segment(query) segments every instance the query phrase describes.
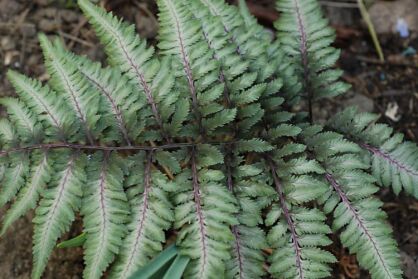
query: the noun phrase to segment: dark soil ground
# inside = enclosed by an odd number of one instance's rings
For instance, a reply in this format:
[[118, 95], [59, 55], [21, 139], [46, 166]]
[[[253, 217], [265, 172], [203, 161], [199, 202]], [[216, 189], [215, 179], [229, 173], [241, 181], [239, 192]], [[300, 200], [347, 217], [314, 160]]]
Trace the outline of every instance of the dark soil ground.
[[[353, 85], [352, 90], [342, 98], [321, 103], [315, 111], [315, 116], [319, 121], [325, 119], [335, 111], [348, 105], [357, 105], [364, 111], [373, 111], [382, 115], [381, 120], [394, 126], [396, 130], [405, 133], [409, 140], [417, 141], [418, 137], [417, 121], [418, 117], [418, 55], [404, 56], [403, 51], [409, 46], [418, 50], [418, 39], [400, 39], [396, 34], [389, 34], [381, 37], [384, 52], [387, 58], [386, 63], [380, 63], [377, 59], [367, 31], [361, 23], [361, 17], [355, 9], [335, 8], [326, 8], [338, 35], [336, 46], [342, 48], [342, 55], [339, 64], [345, 71], [344, 79]], [[70, 0], [0, 0], [0, 95], [12, 95], [13, 91], [5, 76], [6, 70], [12, 68], [46, 81], [42, 59], [36, 36], [38, 32], [60, 35], [68, 47], [78, 53], [83, 53], [96, 60], [104, 60], [104, 55], [85, 19]], [[380, 195], [385, 202], [384, 208], [389, 216], [389, 221], [393, 225], [395, 237], [399, 244], [406, 278], [411, 279], [418, 279], [418, 201], [403, 195], [396, 197], [389, 191], [383, 190]], [[30, 278], [31, 262], [32, 230], [31, 215], [18, 221], [0, 241], [0, 279], [7, 278], [25, 279]], [[156, 8], [153, 0], [100, 0], [101, 4], [127, 20], [136, 24], [139, 33], [152, 41], [157, 31]], [[44, 278], [81, 278], [83, 263], [81, 249], [74, 248], [62, 250], [56, 249], [47, 268]], [[369, 278], [367, 274], [360, 270], [354, 257], [338, 244], [331, 248], [340, 261], [335, 267], [335, 278]], [[250, 0], [251, 11], [268, 27], [272, 27], [272, 22], [278, 17], [272, 0]], [[81, 226], [78, 220], [64, 239], [76, 236], [80, 231]]]

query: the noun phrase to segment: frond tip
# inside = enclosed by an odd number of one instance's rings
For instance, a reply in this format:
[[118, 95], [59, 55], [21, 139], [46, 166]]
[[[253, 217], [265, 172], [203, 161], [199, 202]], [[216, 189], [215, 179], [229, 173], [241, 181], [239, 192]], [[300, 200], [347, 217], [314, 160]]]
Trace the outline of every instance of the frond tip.
[[387, 187], [391, 186], [396, 194], [400, 193], [402, 189], [416, 198], [418, 198], [418, 148], [416, 144], [412, 142], [404, 141], [404, 136], [399, 133], [394, 133], [392, 128], [384, 124], [374, 123], [379, 116], [366, 113], [358, 113], [356, 108], [349, 108], [334, 116], [329, 122], [329, 126], [345, 135], [359, 145], [367, 154], [372, 167], [372, 173], [379, 185]]
[[331, 46], [335, 38], [335, 31], [328, 26], [328, 21], [324, 18], [318, 1], [314, 0], [278, 0], [277, 7], [281, 14], [279, 20], [274, 24], [278, 32], [278, 39], [285, 53], [290, 57], [294, 64], [303, 85], [302, 91], [308, 99], [312, 101], [327, 97], [331, 97], [345, 93], [349, 89], [349, 85], [338, 80], [343, 72], [333, 68], [336, 62], [339, 57], [340, 51]]

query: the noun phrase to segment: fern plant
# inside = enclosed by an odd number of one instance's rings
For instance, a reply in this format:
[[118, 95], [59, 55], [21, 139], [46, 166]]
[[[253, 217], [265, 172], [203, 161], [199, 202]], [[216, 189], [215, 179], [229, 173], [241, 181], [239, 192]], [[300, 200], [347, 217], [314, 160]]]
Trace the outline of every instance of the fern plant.
[[[2, 219], [2, 236], [20, 216], [35, 208], [32, 277], [40, 279], [56, 242], [69, 230], [76, 215], [82, 215], [85, 266], [83, 278], [129, 278], [135, 271], [151, 262], [166, 245], [168, 234], [175, 235], [176, 246], [185, 266], [184, 278], [262, 278], [268, 274], [275, 278], [329, 278], [335, 258], [329, 250], [331, 232], [338, 234], [343, 245], [356, 255], [361, 266], [368, 270], [373, 278], [402, 278], [398, 249], [380, 201], [374, 195], [381, 186], [391, 186], [396, 194], [402, 190], [418, 198], [418, 147], [384, 125], [375, 123], [377, 115], [357, 113], [352, 107], [335, 116], [325, 125], [316, 125], [311, 110], [316, 100], [343, 93], [350, 87], [339, 80], [341, 71], [333, 67], [340, 53], [329, 45], [334, 41], [334, 32], [328, 26], [316, 1], [278, 0], [278, 9], [282, 14], [277, 24], [277, 38], [262, 28], [250, 14], [243, 0], [238, 7], [228, 5], [221, 0], [158, 0], [160, 28], [157, 50], [136, 34], [134, 28], [86, 0], [79, 0], [78, 4], [95, 30], [108, 56], [107, 66], [68, 52], [60, 40], [39, 36], [50, 80], [45, 84], [13, 71], [7, 73], [19, 97], [1, 99], [0, 104], [7, 110], [8, 116], [0, 120], [1, 152], [1, 174], [0, 205], [11, 204]], [[292, 105], [307, 100], [308, 112], [292, 112]], [[327, 215], [332, 219], [332, 226], [328, 226]]]

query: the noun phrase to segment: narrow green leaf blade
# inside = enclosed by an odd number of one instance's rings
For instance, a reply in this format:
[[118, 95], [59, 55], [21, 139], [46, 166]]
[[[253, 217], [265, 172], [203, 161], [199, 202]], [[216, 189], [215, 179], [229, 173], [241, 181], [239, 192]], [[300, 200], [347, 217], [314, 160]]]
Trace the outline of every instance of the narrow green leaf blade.
[[144, 267], [136, 271], [130, 278], [131, 279], [146, 279], [150, 278], [162, 268], [166, 264], [171, 260], [177, 255], [178, 251], [175, 245], [173, 244], [166, 249], [158, 256], [147, 265]]
[[187, 266], [190, 260], [190, 258], [186, 256], [184, 256], [178, 255], [168, 270], [163, 278], [164, 279], [181, 279], [185, 269]]
[[57, 248], [69, 248], [78, 247], [83, 245], [87, 238], [87, 234], [84, 232], [79, 235], [71, 239], [64, 241], [63, 241], [58, 244], [57, 243]]

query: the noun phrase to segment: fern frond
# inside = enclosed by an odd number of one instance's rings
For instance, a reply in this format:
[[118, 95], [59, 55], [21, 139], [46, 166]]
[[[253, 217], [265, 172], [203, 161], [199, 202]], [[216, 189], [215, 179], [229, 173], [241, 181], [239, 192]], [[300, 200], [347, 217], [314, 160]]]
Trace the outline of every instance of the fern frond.
[[16, 132], [20, 139], [25, 142], [32, 143], [36, 143], [40, 142], [43, 137], [43, 133], [41, 125], [31, 111], [29, 111], [23, 103], [17, 99], [8, 97], [0, 99], [0, 105], [4, 106], [7, 110], [8, 115], [10, 120], [13, 124]]
[[315, 199], [325, 191], [325, 184], [309, 176], [312, 171], [321, 172], [322, 170], [317, 167], [310, 167], [311, 163], [298, 160], [296, 168], [289, 167], [288, 163], [283, 162], [278, 164], [272, 159], [268, 158], [266, 163], [270, 169], [272, 184], [276, 191], [276, 200], [266, 218], [266, 225], [272, 226], [267, 236], [268, 243], [273, 247], [274, 251], [270, 258], [271, 265], [268, 271], [278, 278], [325, 278], [330, 276], [330, 269], [329, 264], [336, 261], [334, 256], [330, 253], [320, 247], [328, 245], [332, 243], [326, 235], [331, 232], [330, 228], [325, 223], [326, 216], [318, 209], [311, 209], [298, 205]]
[[240, 16], [236, 7], [231, 5], [226, 4], [225, 1], [219, 0], [210, 1], [206, 0], [200, 0], [195, 2], [197, 2], [203, 5], [208, 9], [212, 16], [220, 18], [224, 29], [227, 33], [232, 32], [236, 28], [241, 27], [244, 21], [241, 16]]
[[268, 258], [271, 263], [269, 271], [276, 278], [323, 278], [331, 276], [329, 264], [335, 262], [334, 256], [321, 248], [332, 243], [327, 236], [331, 231], [325, 222], [325, 216], [319, 209], [304, 207], [308, 203], [315, 200], [326, 192], [326, 184], [314, 177], [325, 172], [316, 161], [307, 159], [305, 153], [306, 146], [295, 143], [293, 138], [299, 135], [302, 130], [298, 127], [286, 124], [282, 124], [268, 132], [277, 142], [281, 142], [282, 147], [264, 156], [264, 166], [266, 178], [274, 191], [273, 199], [264, 224], [270, 227], [267, 237], [267, 241], [273, 249], [273, 254]]
[[57, 93], [52, 91], [48, 86], [44, 86], [38, 81], [27, 77], [12, 70], [9, 70], [7, 74], [8, 79], [10, 80], [20, 98], [30, 110], [34, 112], [39, 120], [43, 123], [45, 130], [45, 134], [53, 139], [64, 141], [76, 132], [76, 127], [74, 127], [74, 121], [71, 117], [70, 108], [66, 102], [61, 98], [58, 98]]
[[125, 192], [123, 191], [124, 169], [123, 162], [118, 155], [105, 152], [100, 152], [95, 154], [89, 159], [89, 163], [87, 169], [87, 178], [88, 184], [83, 195], [81, 212], [83, 216], [84, 232], [88, 233], [85, 245], [85, 258], [86, 267], [84, 271], [84, 278], [91, 279], [100, 278], [105, 270], [119, 252], [124, 237], [126, 233], [126, 225], [130, 210], [128, 201]]
[[45, 35], [41, 34], [39, 38], [44, 55], [48, 71], [51, 76], [50, 84], [55, 91], [64, 93], [62, 97], [70, 104], [83, 132], [83, 134], [89, 143], [93, 144], [104, 127], [98, 123], [100, 118], [99, 113], [100, 105], [100, 100], [98, 92], [91, 87], [86, 79], [79, 72], [77, 68], [66, 62], [59, 50], [55, 48]]
[[230, 243], [234, 240], [230, 226], [238, 224], [235, 215], [237, 211], [236, 201], [228, 189], [218, 182], [224, 179], [222, 172], [208, 169], [208, 167], [217, 165], [223, 163], [223, 157], [219, 150], [214, 147], [206, 145], [201, 145], [196, 149], [191, 149], [189, 163], [191, 169], [186, 169], [176, 177], [175, 184], [183, 186], [176, 189], [175, 204], [175, 227], [180, 229], [177, 239], [177, 243], [180, 248], [180, 253], [189, 256], [192, 260], [186, 271], [186, 278], [212, 278], [217, 274], [224, 274], [225, 270], [225, 263], [230, 257]]
[[264, 257], [262, 251], [267, 245], [264, 231], [257, 226], [263, 223], [262, 215], [262, 211], [268, 203], [270, 197], [274, 193], [270, 187], [259, 178], [263, 170], [259, 164], [248, 165], [243, 163], [243, 157], [238, 154], [231, 153], [231, 150], [226, 151], [224, 172], [226, 183], [228, 189], [238, 201], [239, 212], [236, 216], [240, 225], [232, 225], [232, 233], [234, 237], [231, 249], [231, 259], [227, 261], [226, 270], [227, 278], [258, 278], [264, 275], [265, 271], [263, 267]]
[[[208, 0], [199, 0], [209, 11], [212, 17], [216, 17], [219, 18], [223, 25], [225, 32], [231, 36], [230, 40], [239, 47], [236, 50], [238, 54], [250, 60], [256, 59], [264, 54], [266, 45], [271, 42], [272, 36], [266, 35], [266, 31], [259, 24], [255, 25], [251, 25], [247, 24], [250, 16], [241, 14], [239, 9], [236, 6], [230, 5], [221, 0], [210, 1]], [[241, 12], [246, 8], [241, 7]], [[260, 65], [256, 68], [260, 70]], [[255, 62], [254, 65], [258, 63]]]
[[12, 157], [10, 159], [4, 170], [3, 176], [1, 180], [0, 197], [0, 207], [4, 206], [8, 202], [12, 200], [21, 188], [25, 185], [26, 177], [29, 171], [29, 155], [25, 152], [21, 152], [23, 153], [16, 154]]
[[134, 93], [132, 86], [130, 86], [128, 79], [120, 73], [117, 69], [111, 68], [102, 68], [102, 65], [91, 61], [85, 57], [75, 55], [70, 52], [64, 50], [62, 45], [55, 46], [60, 49], [68, 63], [73, 63], [82, 74], [101, 95], [101, 105], [103, 108], [103, 117], [110, 127], [104, 136], [110, 141], [114, 141], [132, 146], [132, 140], [137, 140], [139, 136], [144, 129], [144, 124], [138, 120], [145, 119], [142, 108], [145, 105], [138, 102], [138, 95]]
[[[195, 6], [192, 11], [203, 21], [202, 27], [213, 25], [217, 20], [222, 26], [224, 33], [223, 37], [229, 40], [226, 48], [231, 50], [244, 61], [248, 62], [251, 75], [255, 75], [258, 83], [268, 83], [267, 94], [281, 94], [287, 97], [286, 103], [293, 104], [297, 101], [297, 96], [301, 88], [300, 84], [294, 73], [295, 71], [284, 55], [279, 49], [277, 41], [273, 43], [271, 36], [262, 26], [258, 24], [254, 18], [248, 14], [248, 9], [243, 1], [241, 1], [239, 10], [235, 7], [227, 4], [222, 1], [210, 1], [202, 0], [200, 1], [192, 2], [191, 7]], [[245, 78], [251, 80], [252, 76], [249, 75]], [[281, 90], [283, 85], [285, 90]]]
[[64, 152], [59, 152], [54, 154], [55, 159], [53, 168], [54, 172], [59, 174], [52, 178], [47, 188], [42, 193], [42, 198], [36, 210], [36, 217], [32, 220], [35, 224], [33, 240], [34, 246], [34, 266], [32, 272], [32, 278], [40, 278], [58, 238], [64, 233], [69, 230], [71, 224], [75, 218], [75, 214], [79, 209], [81, 204], [82, 186], [86, 181], [85, 169], [84, 168], [86, 158], [82, 155], [75, 153]]
[[2, 220], [3, 225], [0, 234], [3, 235], [12, 224], [20, 217], [27, 213], [28, 210], [35, 208], [40, 197], [42, 191], [51, 178], [51, 164], [48, 152], [32, 152], [30, 160], [30, 173], [26, 179], [26, 183], [19, 191], [16, 201], [12, 204], [11, 208], [7, 211]]
[[381, 185], [393, 184], [396, 193], [402, 188], [417, 196], [417, 147], [411, 143], [402, 143], [402, 137], [386, 126], [373, 123], [375, 116], [369, 114], [357, 115], [351, 110], [336, 117], [326, 128], [305, 124], [306, 113], [295, 113], [289, 108], [296, 104], [302, 92], [307, 92], [310, 101], [345, 91], [348, 86], [338, 81], [341, 72], [332, 67], [340, 53], [330, 46], [334, 37], [314, 0], [279, 0], [279, 7], [282, 12], [277, 40], [252, 17], [243, 0], [238, 7], [226, 4], [223, 0], [158, 0], [160, 27], [158, 53], [136, 34], [134, 25], [129, 25], [87, 0], [77, 0], [105, 49], [109, 63], [107, 67], [68, 52], [60, 40], [49, 41], [44, 34], [40, 38], [50, 79], [47, 85], [12, 71], [7, 74], [18, 94], [18, 98], [0, 98], [0, 105], [6, 109], [7, 117], [0, 120], [0, 206], [13, 202], [3, 218], [2, 235], [18, 217], [35, 208], [34, 260], [32, 278], [41, 278], [56, 241], [69, 229], [76, 214], [81, 213], [83, 220], [85, 279], [128, 278], [139, 268], [145, 268], [172, 239], [177, 243], [181, 268], [176, 276], [186, 268], [184, 278], [263, 278], [270, 275], [275, 278], [324, 278], [330, 276], [330, 264], [336, 260], [324, 247], [331, 243], [325, 212], [334, 214], [334, 230], [340, 232], [342, 244], [358, 256], [359, 262], [376, 278], [401, 278], [399, 254], [379, 202], [373, 195], [377, 190], [374, 177], [367, 174], [370, 164]]
[[19, 144], [19, 140], [18, 135], [14, 126], [8, 119], [1, 119], [0, 122], [0, 140], [1, 148], [3, 149], [16, 148]]
[[338, 78], [342, 75], [342, 71], [332, 68], [339, 57], [340, 51], [330, 46], [334, 41], [335, 37], [335, 33], [328, 25], [328, 21], [323, 17], [319, 3], [314, 0], [308, 0], [304, 1], [296, 0], [278, 0], [277, 7], [281, 14], [279, 19], [275, 25], [278, 32], [278, 39], [281, 45], [281, 49], [290, 57], [302, 82], [303, 86], [302, 90], [306, 98], [311, 101], [326, 97], [332, 97], [344, 93], [348, 90], [349, 85], [339, 81]]
[[336, 115], [329, 121], [328, 125], [332, 128], [342, 133], [355, 142], [365, 151], [371, 164], [372, 173], [380, 186], [391, 187], [397, 195], [403, 190], [418, 199], [418, 148], [416, 144], [408, 141], [404, 141], [404, 136], [399, 133], [395, 133], [392, 128], [384, 124], [374, 123], [378, 119], [377, 115], [366, 113], [360, 113], [354, 108], [349, 108]]
[[[215, 100], [222, 94], [223, 99], [228, 108], [237, 108], [237, 115], [234, 125], [236, 126], [235, 133], [240, 132], [236, 137], [240, 137], [245, 136], [245, 132], [249, 130], [260, 121], [264, 112], [257, 102], [265, 92], [269, 89], [267, 83], [257, 83], [257, 72], [253, 71], [249, 67], [252, 61], [239, 54], [237, 51], [238, 47], [232, 41], [232, 34], [226, 33], [221, 20], [217, 17], [213, 17], [208, 7], [197, 1], [193, 1], [190, 6], [190, 10], [193, 14], [195, 18], [201, 22], [203, 36], [209, 47], [209, 49], [213, 51], [212, 58], [218, 62], [220, 68], [218, 81], [224, 85], [218, 89], [218, 96], [206, 93], [201, 95], [200, 100], [200, 104], [205, 105], [207, 101], [211, 101]], [[205, 96], [214, 96], [210, 100]], [[282, 84], [278, 84], [277, 91]]]
[[[317, 128], [309, 128], [305, 130], [308, 146], [320, 161], [325, 170], [324, 180], [329, 184], [329, 191], [320, 199], [326, 213], [334, 212], [333, 229], [337, 231], [342, 230], [340, 237], [342, 244], [349, 249], [351, 253], [355, 253], [361, 266], [369, 270], [373, 278], [402, 278], [402, 272], [400, 268], [400, 258], [396, 243], [393, 239], [390, 227], [386, 224], [387, 215], [381, 208], [382, 202], [372, 196], [379, 189], [374, 185], [375, 179], [365, 172], [368, 167], [355, 152], [359, 151], [353, 144], [344, 139], [342, 135], [334, 133], [334, 137], [313, 131]], [[320, 147], [326, 145], [335, 152], [330, 152]], [[341, 148], [344, 144], [347, 148]]]
[[147, 155], [141, 153], [134, 157], [134, 166], [131, 167], [131, 174], [126, 181], [127, 193], [132, 213], [128, 227], [128, 232], [123, 245], [120, 249], [120, 253], [110, 275], [111, 278], [119, 278], [123, 279], [128, 278], [140, 267], [145, 265], [163, 249], [162, 244], [165, 240], [164, 230], [169, 229], [174, 218], [167, 192], [170, 184], [167, 179], [163, 174], [153, 167], [153, 162], [157, 158], [163, 158], [150, 151]]
[[203, 33], [199, 24], [185, 4], [178, 1], [168, 0], [162, 0], [157, 2], [160, 9], [160, 42], [158, 45], [164, 55], [173, 55], [173, 66], [179, 78], [177, 83], [180, 91], [189, 92], [193, 111], [197, 125], [193, 125], [189, 127], [189, 135], [196, 137], [200, 135], [214, 135], [217, 129], [226, 125], [234, 120], [237, 112], [235, 108], [229, 109], [218, 103], [213, 102], [209, 105], [203, 105], [205, 96], [210, 95], [212, 91], [222, 92], [222, 88], [219, 85], [218, 81], [220, 74], [219, 63], [212, 59], [213, 53], [204, 37]]
[[[189, 108], [183, 103], [175, 104], [178, 98], [177, 91], [171, 92], [171, 102], [162, 102], [164, 96], [170, 92], [174, 82], [174, 78], [167, 64], [161, 65], [160, 61], [154, 54], [154, 48], [146, 46], [146, 42], [138, 37], [135, 33], [135, 28], [133, 25], [129, 26], [122, 22], [112, 15], [97, 7], [87, 0], [79, 0], [79, 5], [93, 26], [108, 55], [110, 64], [120, 69], [120, 71], [126, 75], [130, 82], [134, 87], [134, 92], [139, 92], [138, 99], [140, 104], [147, 102], [149, 106], [149, 112], [153, 117], [153, 121], [159, 128], [159, 135], [169, 142], [169, 136], [167, 132], [168, 127], [164, 126], [168, 121], [169, 117], [177, 110]], [[184, 112], [182, 111], [172, 116], [182, 123], [185, 119]], [[167, 113], [164, 120], [163, 117], [163, 112]], [[174, 122], [167, 126], [175, 126]], [[175, 127], [170, 130], [177, 130]]]
[[245, 0], [238, 0], [238, 4], [239, 12], [243, 20], [245, 28], [251, 33], [261, 40], [267, 42], [271, 42], [273, 37], [270, 31], [268, 30], [258, 23], [258, 20], [251, 13], [247, 5]]

